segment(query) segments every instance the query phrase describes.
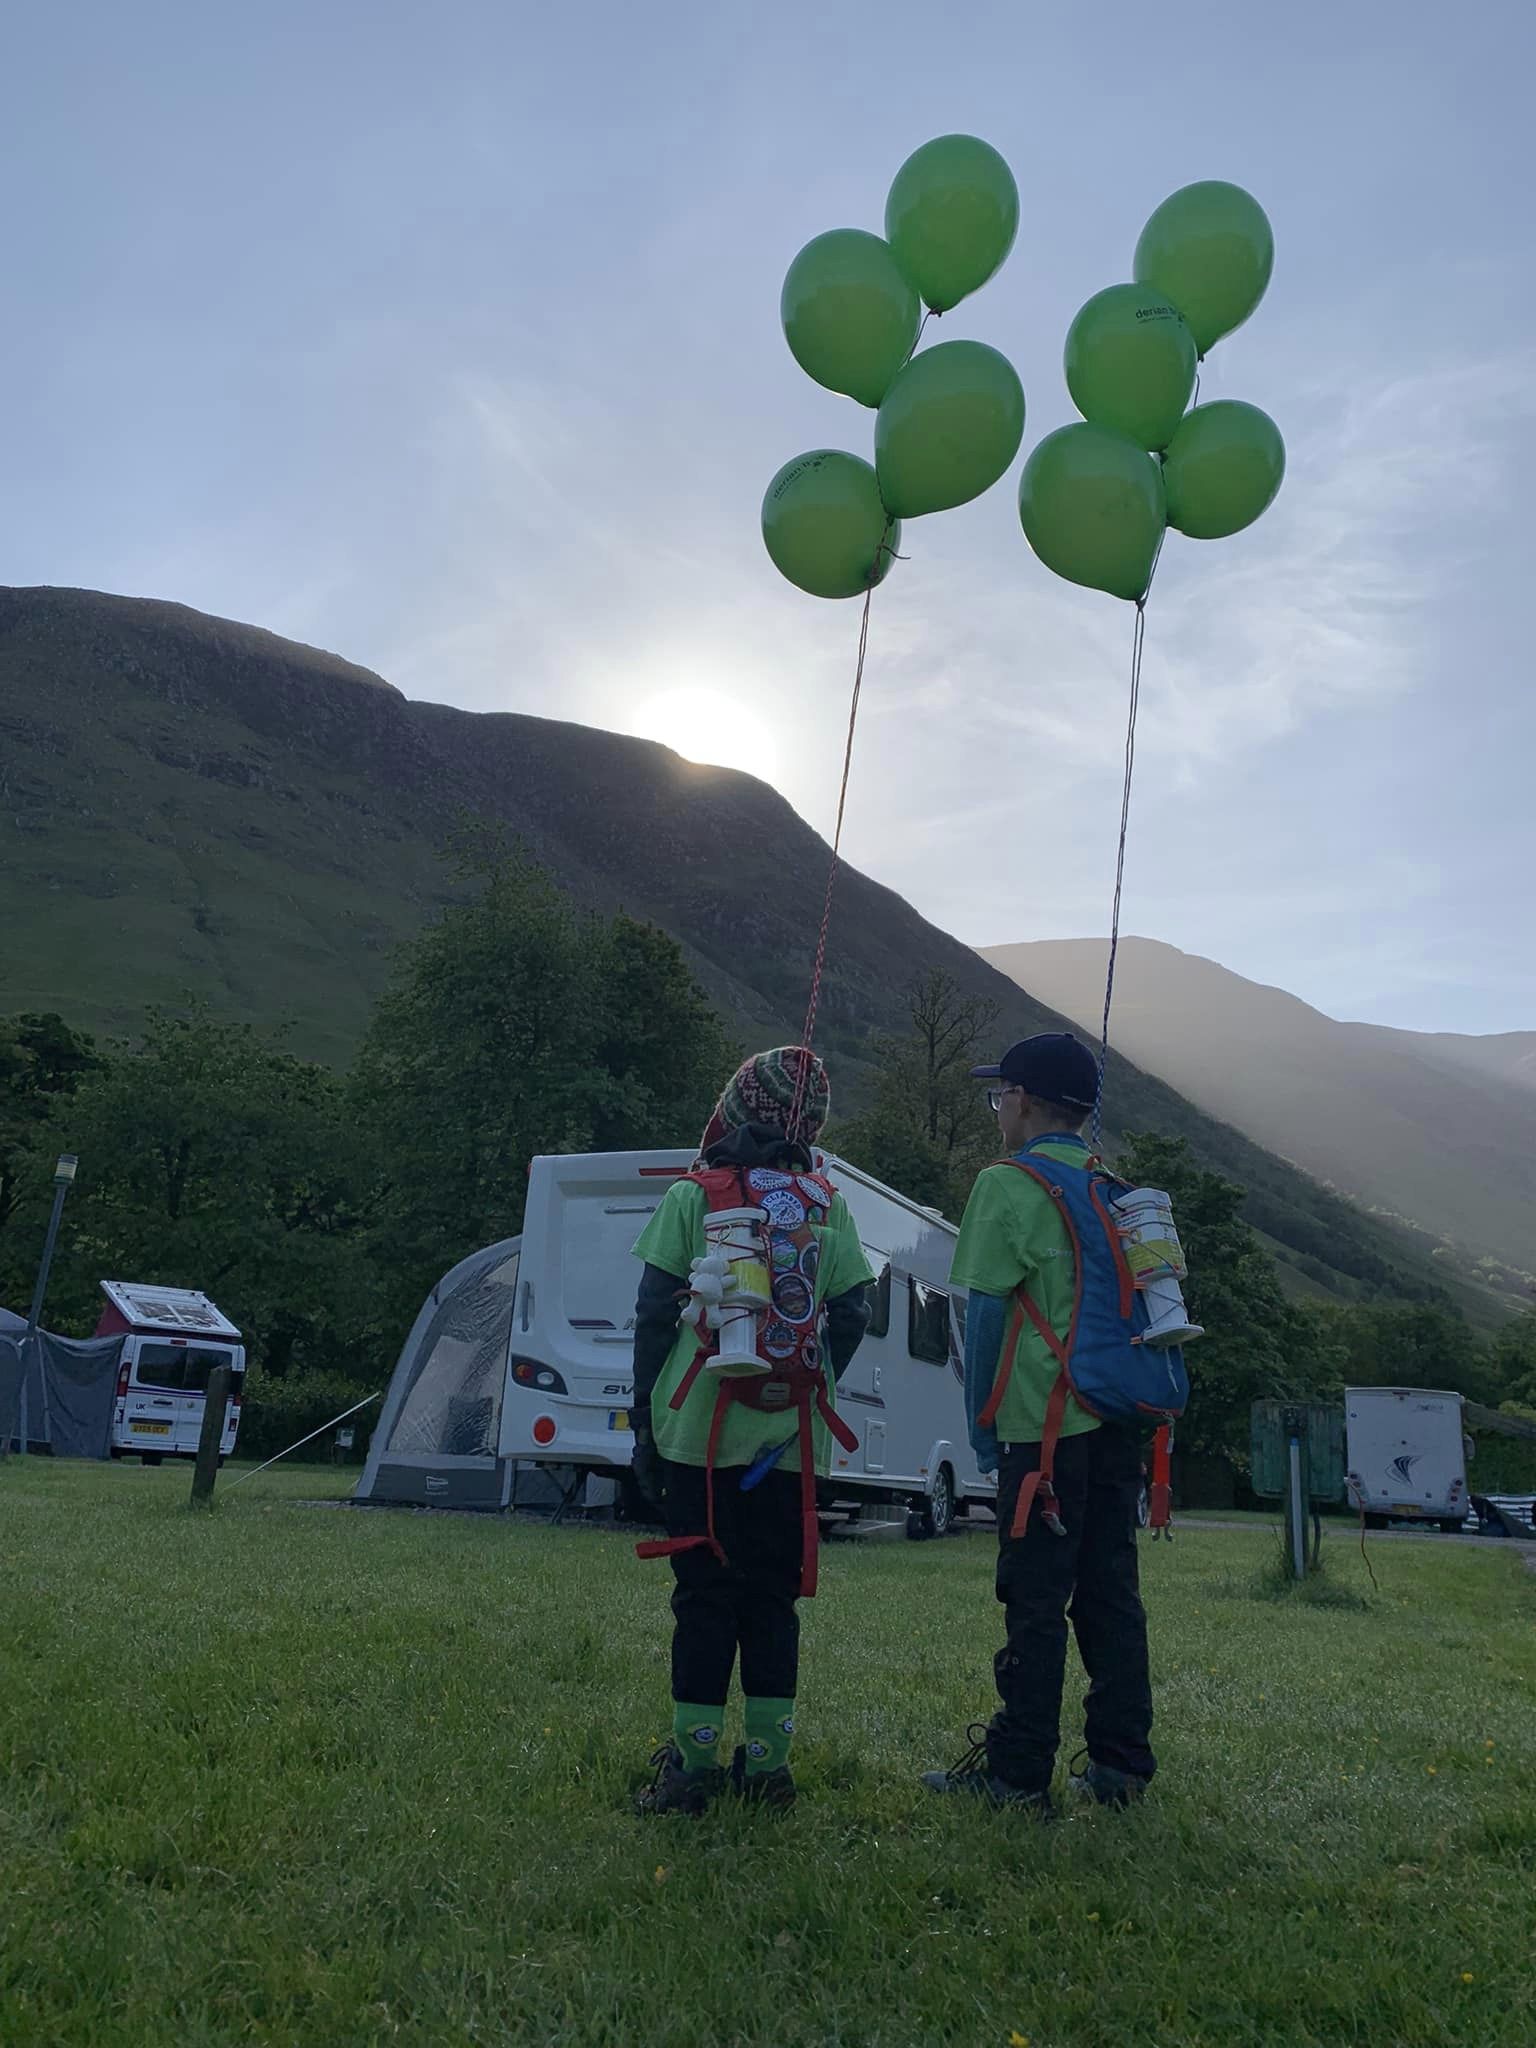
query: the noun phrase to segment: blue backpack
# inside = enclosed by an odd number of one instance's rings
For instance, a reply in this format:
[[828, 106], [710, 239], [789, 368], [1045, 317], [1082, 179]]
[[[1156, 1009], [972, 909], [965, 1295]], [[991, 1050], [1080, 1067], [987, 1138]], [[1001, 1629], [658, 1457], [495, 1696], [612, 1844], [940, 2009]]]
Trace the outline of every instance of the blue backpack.
[[1150, 1315], [1127, 1258], [1109, 1203], [1130, 1188], [1090, 1157], [1083, 1166], [1052, 1158], [1036, 1160], [1021, 1156], [1003, 1162], [1033, 1178], [1054, 1203], [1064, 1223], [1074, 1254], [1075, 1293], [1070, 1325], [1063, 1341], [1022, 1284], [1016, 1291], [998, 1374], [980, 1422], [992, 1428], [1011, 1376], [1018, 1340], [1027, 1319], [1061, 1367], [1048, 1400], [1039, 1469], [1024, 1478], [1010, 1534], [1022, 1536], [1037, 1496], [1046, 1525], [1064, 1534], [1053, 1484], [1054, 1457], [1068, 1398], [1106, 1425], [1163, 1426], [1175, 1421], [1188, 1405], [1189, 1383], [1181, 1348], [1143, 1343]]

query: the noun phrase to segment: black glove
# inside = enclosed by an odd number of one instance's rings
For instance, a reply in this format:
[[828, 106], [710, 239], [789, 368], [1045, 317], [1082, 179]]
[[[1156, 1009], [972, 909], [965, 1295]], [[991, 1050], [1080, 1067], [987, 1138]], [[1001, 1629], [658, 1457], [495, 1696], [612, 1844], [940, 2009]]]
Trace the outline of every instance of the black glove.
[[664, 1462], [657, 1451], [653, 1437], [648, 1427], [635, 1430], [631, 1464], [631, 1471], [637, 1490], [648, 1505], [660, 1511], [664, 1494]]

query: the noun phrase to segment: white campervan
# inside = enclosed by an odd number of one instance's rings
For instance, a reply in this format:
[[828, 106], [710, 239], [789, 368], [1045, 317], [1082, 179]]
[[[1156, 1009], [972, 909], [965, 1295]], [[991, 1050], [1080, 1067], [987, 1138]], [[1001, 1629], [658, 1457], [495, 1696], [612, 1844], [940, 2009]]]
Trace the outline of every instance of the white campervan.
[[[433, 1290], [401, 1354], [358, 1490], [360, 1500], [417, 1500], [495, 1508], [526, 1498], [525, 1478], [557, 1482], [555, 1498], [597, 1507], [611, 1500], [630, 1461], [633, 1325], [639, 1271], [631, 1249], [670, 1185], [692, 1167], [693, 1152], [675, 1151], [537, 1158], [531, 1166], [523, 1232], [462, 1262]], [[856, 1454], [838, 1451], [821, 1495], [828, 1513], [882, 1501], [908, 1505], [910, 1534], [941, 1532], [974, 1500], [991, 1501], [996, 1483], [977, 1469], [965, 1422], [961, 1363], [964, 1301], [948, 1290], [954, 1227], [839, 1159], [820, 1160], [845, 1198], [877, 1278], [871, 1327], [839, 1388], [839, 1408], [860, 1441]]]
[[1404, 1519], [1436, 1523], [1449, 1534], [1460, 1531], [1469, 1507], [1466, 1472], [1467, 1441], [1464, 1429], [1462, 1395], [1453, 1392], [1393, 1387], [1346, 1387], [1347, 1487], [1350, 1503], [1362, 1513], [1368, 1526], [1385, 1527], [1389, 1520]]
[[234, 1453], [246, 1363], [241, 1333], [202, 1292], [146, 1284], [104, 1280], [99, 1284], [106, 1301], [95, 1335], [121, 1335], [111, 1445], [113, 1457], [136, 1453], [144, 1464], [159, 1464], [165, 1456], [195, 1457], [199, 1446], [209, 1374], [216, 1365], [229, 1365], [234, 1379], [220, 1444], [221, 1459]]

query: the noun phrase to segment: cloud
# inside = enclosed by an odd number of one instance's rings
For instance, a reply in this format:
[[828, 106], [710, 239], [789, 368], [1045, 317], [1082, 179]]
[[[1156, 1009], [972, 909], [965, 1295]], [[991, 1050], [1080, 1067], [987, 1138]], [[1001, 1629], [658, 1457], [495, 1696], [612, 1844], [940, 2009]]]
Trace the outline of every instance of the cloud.
[[[1484, 527], [1513, 491], [1512, 420], [1531, 416], [1524, 356], [1429, 364], [1374, 385], [1354, 364], [1300, 385], [1273, 366], [1250, 387], [1271, 392], [1290, 445], [1290, 472], [1274, 508], [1248, 533], [1210, 545], [1170, 535], [1150, 605], [1126, 922], [1273, 978], [1307, 979], [1298, 957], [1342, 976], [1361, 924], [1386, 927], [1444, 894], [1432, 837], [1408, 850], [1346, 844], [1354, 769], [1334, 758], [1360, 725], [1422, 689], [1441, 667], [1437, 636]], [[778, 723], [779, 787], [820, 831], [832, 829], [860, 607], [808, 600], [777, 579], [762, 552], [749, 476], [769, 475], [784, 452], [776, 421], [743, 414], [738, 438], [677, 434], [576, 362], [510, 377], [450, 379], [432, 433], [438, 497], [454, 505], [453, 548], [383, 670], [410, 693], [634, 730], [655, 698], [700, 690]], [[1133, 611], [1052, 578], [1026, 550], [1007, 483], [962, 512], [907, 524], [902, 560], [876, 594], [845, 840], [846, 855], [964, 937], [1066, 935], [1105, 929], [1110, 899]], [[1401, 986], [1409, 969], [1382, 955], [1379, 981]], [[869, 423], [845, 409], [850, 446]], [[1381, 725], [1377, 756], [1400, 735]]]

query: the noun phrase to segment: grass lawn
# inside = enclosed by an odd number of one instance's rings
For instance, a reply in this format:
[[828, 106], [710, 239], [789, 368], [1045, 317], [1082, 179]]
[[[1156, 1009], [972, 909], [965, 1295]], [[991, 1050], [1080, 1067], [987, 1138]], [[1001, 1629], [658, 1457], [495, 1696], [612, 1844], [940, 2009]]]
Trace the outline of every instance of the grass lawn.
[[1330, 1542], [1335, 1587], [1371, 1603], [1307, 1608], [1254, 1597], [1270, 1536], [1211, 1531], [1143, 1551], [1158, 1680], [1162, 1777], [1141, 1811], [1080, 1816], [1054, 1829], [926, 1798], [913, 1773], [959, 1754], [967, 1722], [987, 1713], [996, 1634], [989, 1537], [836, 1544], [807, 1617], [798, 1812], [641, 1823], [628, 1801], [667, 1722], [666, 1566], [636, 1563], [621, 1533], [298, 1505], [348, 1480], [313, 1468], [265, 1473], [204, 1518], [185, 1512], [186, 1470], [9, 1462], [0, 1472], [0, 2041], [8, 2048], [117, 2048], [117, 2044], [580, 2044], [580, 2048], [915, 2048], [931, 2043], [1117, 2048], [1126, 2043], [1514, 2047], [1536, 2040], [1531, 1958], [1536, 1909], [1536, 1581], [1512, 1556], [1440, 1546], [1378, 1545], [1372, 1594], [1356, 1549]]

